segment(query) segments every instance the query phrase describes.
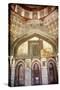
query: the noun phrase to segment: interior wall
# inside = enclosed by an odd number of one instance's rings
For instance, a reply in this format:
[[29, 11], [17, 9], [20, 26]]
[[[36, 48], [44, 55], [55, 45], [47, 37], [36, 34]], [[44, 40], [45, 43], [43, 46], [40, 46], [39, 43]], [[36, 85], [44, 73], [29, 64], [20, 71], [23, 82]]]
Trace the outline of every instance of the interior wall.
[[[28, 56], [28, 41], [34, 41], [32, 40], [37, 41], [40, 39], [36, 37], [34, 37], [30, 39], [23, 43], [19, 46], [17, 51], [16, 56]], [[50, 54], [50, 53], [53, 54], [54, 53], [53, 46], [47, 42], [42, 39], [41, 39], [43, 43], [43, 50], [47, 50], [45, 51]], [[40, 50], [40, 52], [42, 56], [42, 52]]]
[[[48, 42], [52, 43], [55, 49], [56, 48], [57, 50], [57, 31], [58, 33], [57, 29], [58, 31], [57, 24], [57, 18], [58, 20], [57, 14], [58, 14], [57, 10], [56, 10], [49, 15], [43, 20], [34, 20], [36, 19], [32, 20], [34, 19], [30, 20], [25, 18], [18, 14], [14, 11], [11, 9], [10, 8], [10, 12], [9, 21], [10, 19], [9, 23], [10, 24], [9, 27], [10, 38], [11, 36], [10, 41], [10, 49], [14, 48], [13, 44], [16, 43], [14, 44], [18, 43], [16, 42], [20, 37], [20, 39], [26, 35], [29, 35], [29, 33], [34, 33], [32, 32], [38, 33], [43, 37], [44, 35], [44, 39], [48, 40]], [[49, 19], [52, 18], [54, 19]]]

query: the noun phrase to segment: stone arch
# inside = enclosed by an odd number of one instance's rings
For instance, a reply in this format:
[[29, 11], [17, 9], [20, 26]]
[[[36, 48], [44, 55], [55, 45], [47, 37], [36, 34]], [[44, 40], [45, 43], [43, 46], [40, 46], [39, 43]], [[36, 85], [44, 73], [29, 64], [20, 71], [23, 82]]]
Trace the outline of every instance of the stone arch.
[[33, 61], [32, 59], [31, 70], [31, 74], [32, 78], [31, 76], [31, 81], [32, 85], [40, 85], [42, 83], [41, 76], [41, 65], [40, 60], [36, 59], [34, 59]]
[[15, 85], [17, 86], [19, 86], [22, 85], [20, 86], [25, 85], [25, 64], [23, 60], [20, 60], [16, 63], [15, 68]]
[[55, 59], [51, 58], [49, 58], [47, 63], [48, 75], [48, 84], [57, 84], [58, 82], [58, 75], [56, 63]]
[[37, 63], [39, 66], [39, 70], [41, 67], [41, 63], [39, 59], [35, 58], [32, 60], [31, 68], [33, 69], [34, 64]]
[[15, 41], [12, 46], [12, 51], [15, 57], [16, 53], [16, 52], [19, 46], [23, 43], [29, 39], [35, 37], [33, 36], [43, 39], [51, 44], [56, 51], [57, 47], [56, 49], [56, 43], [52, 40], [54, 39], [52, 39], [47, 36], [46, 36], [42, 35], [44, 36], [40, 35], [40, 33], [29, 33], [31, 34], [28, 33], [19, 38], [15, 40]]

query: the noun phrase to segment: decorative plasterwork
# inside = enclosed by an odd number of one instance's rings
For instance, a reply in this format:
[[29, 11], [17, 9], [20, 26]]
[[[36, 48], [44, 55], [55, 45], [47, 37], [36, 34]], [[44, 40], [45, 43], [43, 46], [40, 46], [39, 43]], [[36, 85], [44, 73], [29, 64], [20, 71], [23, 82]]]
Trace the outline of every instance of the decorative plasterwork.
[[[22, 18], [17, 15], [15, 13], [13, 14], [13, 11], [11, 16], [13, 16], [13, 18], [11, 18], [11, 28], [10, 31], [12, 32], [15, 38], [19, 38], [20, 36], [24, 35], [25, 33], [30, 32], [32, 30], [34, 33], [36, 31], [42, 32], [44, 36], [46, 34], [55, 40], [57, 38], [57, 34], [58, 34], [58, 25], [57, 24], [58, 24], [57, 20], [58, 20], [57, 15], [56, 18], [55, 17], [53, 17], [53, 14], [49, 16], [51, 16], [46, 18], [46, 19], [43, 20], [43, 21], [42, 20], [28, 20], [28, 21], [25, 21]], [[53, 20], [51, 19], [52, 16]], [[54, 14], [56, 14], [53, 12]], [[14, 16], [13, 15], [14, 15]], [[51, 20], [50, 19], [51, 19]], [[47, 23], [48, 22], [48, 23]], [[50, 23], [49, 23], [50, 22]]]
[[[56, 8], [55, 10], [46, 17], [42, 19], [33, 19], [35, 18], [32, 19], [28, 19], [28, 20], [20, 15], [15, 12], [16, 11], [11, 10], [10, 19], [10, 27], [9, 32], [10, 30], [11, 35], [13, 38], [12, 44], [13, 43], [17, 40], [19, 39], [19, 40], [24, 37], [27, 38], [25, 36], [27, 35], [28, 38], [30, 35], [34, 35], [35, 34], [40, 35], [40, 37], [46, 40], [48, 39], [48, 41], [54, 43], [56, 45], [57, 45], [56, 42], [56, 41], [58, 37], [58, 13]], [[32, 12], [28, 12], [31, 13], [28, 15], [32, 18]], [[38, 17], [41, 17], [39, 15], [39, 11], [37, 11], [38, 13]], [[23, 16], [25, 15], [23, 12]], [[46, 9], [45, 7], [44, 11]], [[45, 12], [47, 13], [46, 10]], [[20, 8], [19, 10], [21, 10]], [[27, 12], [26, 13], [27, 15]]]
[[[27, 9], [26, 9], [22, 7], [20, 6], [22, 5], [18, 5], [14, 4], [16, 5], [11, 5], [11, 7], [14, 11], [15, 12], [20, 15], [26, 18], [31, 19], [39, 19], [44, 18], [54, 11], [56, 7], [52, 6], [44, 6], [44, 9], [43, 7], [42, 9], [43, 6], [39, 6], [39, 9], [37, 5], [36, 7], [35, 5], [35, 9], [33, 10], [34, 9], [30, 10], [29, 10], [27, 6]], [[31, 5], [31, 7], [34, 7], [34, 6]], [[37, 7], [38, 9], [36, 9]]]

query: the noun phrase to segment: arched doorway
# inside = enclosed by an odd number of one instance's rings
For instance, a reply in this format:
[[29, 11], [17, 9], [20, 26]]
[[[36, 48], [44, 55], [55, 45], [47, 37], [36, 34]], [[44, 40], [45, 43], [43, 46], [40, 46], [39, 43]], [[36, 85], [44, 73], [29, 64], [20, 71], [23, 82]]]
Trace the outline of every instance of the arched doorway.
[[25, 84], [25, 64], [21, 61], [19, 61], [16, 66], [15, 69], [15, 85], [18, 86], [24, 86]]
[[31, 78], [32, 80], [31, 81], [32, 85], [40, 85], [41, 83], [41, 67], [40, 63], [36, 60], [32, 63], [32, 66], [31, 75], [32, 73]]
[[48, 64], [48, 84], [57, 84], [58, 82], [58, 78], [57, 67], [54, 59], [49, 59]]

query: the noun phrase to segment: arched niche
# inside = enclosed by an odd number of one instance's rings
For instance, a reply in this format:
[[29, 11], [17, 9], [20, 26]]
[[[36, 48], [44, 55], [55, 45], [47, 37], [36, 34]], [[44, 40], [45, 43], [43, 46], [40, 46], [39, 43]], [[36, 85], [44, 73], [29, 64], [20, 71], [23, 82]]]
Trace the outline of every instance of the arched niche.
[[31, 70], [31, 81], [32, 85], [40, 85], [42, 83], [41, 78], [41, 65], [39, 60], [35, 59], [33, 61], [32, 59]]
[[48, 70], [48, 84], [57, 84], [58, 82], [58, 74], [57, 67], [55, 59], [51, 58], [48, 60], [47, 66]]
[[17, 61], [15, 68], [15, 85], [18, 86], [24, 86], [25, 84], [25, 64], [23, 60], [19, 60], [21, 61]]

